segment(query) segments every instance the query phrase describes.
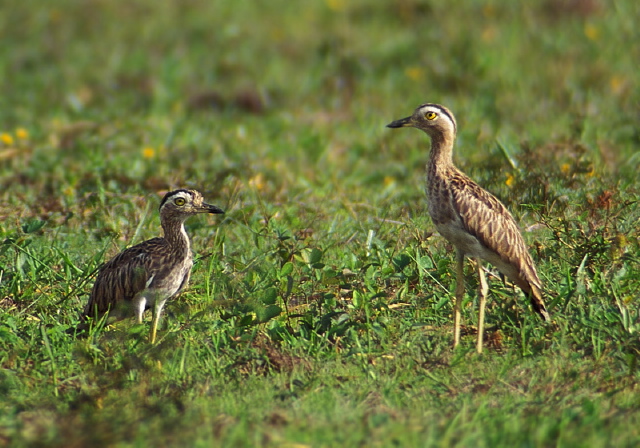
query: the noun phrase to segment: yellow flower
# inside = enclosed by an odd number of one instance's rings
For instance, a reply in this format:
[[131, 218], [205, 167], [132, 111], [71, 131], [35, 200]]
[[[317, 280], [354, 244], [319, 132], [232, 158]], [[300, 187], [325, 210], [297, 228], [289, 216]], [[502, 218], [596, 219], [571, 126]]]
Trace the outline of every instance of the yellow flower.
[[562, 163], [564, 164], [560, 165], [560, 172], [562, 172], [562, 174], [568, 174], [570, 169], [571, 169], [571, 165], [570, 165], [567, 163]]
[[325, 2], [328, 8], [333, 11], [340, 11], [344, 9], [345, 8], [345, 4], [343, 0], [325, 0]]
[[388, 186], [394, 183], [395, 182], [395, 178], [392, 176], [385, 176], [383, 180], [384, 185], [387, 186]]
[[155, 152], [154, 148], [150, 147], [146, 147], [142, 149], [142, 154], [144, 158], [149, 159], [153, 158], [155, 156]]
[[277, 42], [281, 42], [285, 39], [285, 34], [281, 28], [274, 28], [273, 30], [272, 28], [270, 35], [273, 40]]
[[1, 133], [0, 136], [0, 140], [3, 144], [7, 146], [11, 146], [14, 144], [14, 140], [11, 134], [7, 133]]
[[495, 16], [495, 9], [493, 5], [488, 4], [484, 6], [483, 5], [482, 12], [485, 18], [490, 18]]
[[260, 173], [258, 173], [250, 179], [249, 180], [249, 185], [254, 188], [258, 191], [260, 191], [264, 190], [266, 182], [264, 176]]
[[18, 139], [21, 140], [26, 140], [29, 138], [29, 134], [27, 130], [24, 128], [20, 127], [15, 130], [15, 134]]
[[610, 80], [610, 86], [612, 93], [619, 95], [624, 92], [625, 85], [626, 83], [624, 78], [620, 76], [616, 75], [614, 75]]
[[482, 31], [481, 36], [482, 41], [488, 43], [492, 43], [495, 39], [497, 35], [497, 31], [496, 27], [492, 26], [488, 26], [490, 27], [487, 27]]
[[514, 181], [514, 176], [512, 174], [508, 174], [505, 183], [508, 187], [511, 187], [513, 185]]
[[594, 25], [592, 24], [586, 24], [584, 28], [584, 33], [587, 38], [592, 41], [594, 41], [598, 40], [600, 33], [599, 29]]
[[50, 21], [54, 23], [60, 22], [63, 17], [63, 15], [60, 10], [56, 9], [54, 9], [50, 11], [49, 16]]
[[418, 67], [409, 67], [405, 69], [405, 75], [409, 78], [414, 81], [418, 81], [422, 78], [424, 74], [424, 70], [422, 68]]
[[171, 107], [173, 113], [178, 114], [182, 113], [184, 109], [184, 105], [183, 102], [179, 101], [175, 101]]

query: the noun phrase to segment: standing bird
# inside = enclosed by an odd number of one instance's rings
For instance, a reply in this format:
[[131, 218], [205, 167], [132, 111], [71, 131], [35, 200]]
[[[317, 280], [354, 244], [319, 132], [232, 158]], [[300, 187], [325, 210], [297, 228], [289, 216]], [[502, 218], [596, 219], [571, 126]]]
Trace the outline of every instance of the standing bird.
[[75, 331], [80, 332], [85, 331], [89, 326], [88, 318], [98, 319], [107, 313], [110, 321], [119, 320], [134, 314], [141, 324], [145, 309], [152, 308], [153, 315], [150, 342], [155, 342], [158, 323], [166, 301], [177, 296], [188, 283], [193, 262], [189, 238], [184, 229], [184, 222], [190, 216], [201, 213], [224, 214], [220, 208], [204, 203], [202, 195], [196, 190], [179, 189], [166, 193], [159, 207], [161, 224], [164, 231], [164, 237], [156, 237], [129, 248], [123, 251], [101, 267], [91, 293], [90, 299], [82, 314], [81, 323]]
[[486, 260], [522, 289], [529, 298], [532, 306], [544, 321], [549, 321], [550, 317], [546, 309], [542, 295], [542, 287], [533, 262], [514, 219], [504, 205], [495, 197], [483, 189], [453, 164], [452, 153], [457, 131], [455, 118], [447, 108], [437, 104], [426, 103], [418, 107], [411, 116], [388, 124], [388, 128], [414, 127], [422, 130], [430, 136], [432, 143], [427, 168], [426, 190], [429, 214], [436, 228], [456, 249], [456, 286], [454, 312], [454, 348], [459, 344], [461, 302], [465, 291], [463, 266], [465, 254], [476, 259], [480, 283], [477, 352], [482, 353], [485, 305], [488, 287], [481, 261]]

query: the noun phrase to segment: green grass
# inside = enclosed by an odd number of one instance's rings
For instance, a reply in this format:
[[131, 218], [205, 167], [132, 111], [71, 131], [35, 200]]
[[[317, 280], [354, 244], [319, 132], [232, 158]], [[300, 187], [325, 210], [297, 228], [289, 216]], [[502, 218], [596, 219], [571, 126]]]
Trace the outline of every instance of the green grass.
[[[461, 2], [404, 1], [246, 2], [166, 1], [62, 1], [47, 3], [25, 0], [0, 13], [0, 284], [0, 444], [15, 446], [277, 446], [281, 447], [390, 446], [637, 446], [640, 442], [640, 304], [638, 74], [637, 18], [640, 11], [637, 1]], [[467, 265], [463, 346], [452, 351], [451, 291], [454, 285], [453, 248], [432, 228], [422, 190], [429, 139], [416, 131], [393, 131], [383, 127], [426, 101], [444, 103], [457, 115], [459, 130], [455, 159], [462, 169], [501, 199], [519, 220], [546, 289], [552, 324], [542, 325], [519, 292], [492, 276], [485, 355], [474, 354], [477, 278]], [[159, 234], [157, 209], [162, 193], [174, 187], [194, 187], [228, 212], [224, 217], [198, 217], [187, 222], [196, 258], [190, 288], [167, 306], [156, 346], [148, 345], [149, 320], [142, 327], [127, 320], [77, 341], [64, 331], [77, 322], [98, 266], [123, 248]]]

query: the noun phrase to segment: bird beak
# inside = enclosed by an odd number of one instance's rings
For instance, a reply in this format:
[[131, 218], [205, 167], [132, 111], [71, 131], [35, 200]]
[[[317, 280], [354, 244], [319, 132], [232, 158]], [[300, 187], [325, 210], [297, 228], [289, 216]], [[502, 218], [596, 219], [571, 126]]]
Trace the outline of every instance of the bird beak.
[[412, 127], [412, 117], [410, 116], [405, 118], [394, 121], [386, 125], [388, 126], [385, 127], [391, 128]]
[[216, 206], [203, 203], [201, 207], [201, 211], [205, 213], [218, 214], [222, 214], [226, 213], [223, 210]]

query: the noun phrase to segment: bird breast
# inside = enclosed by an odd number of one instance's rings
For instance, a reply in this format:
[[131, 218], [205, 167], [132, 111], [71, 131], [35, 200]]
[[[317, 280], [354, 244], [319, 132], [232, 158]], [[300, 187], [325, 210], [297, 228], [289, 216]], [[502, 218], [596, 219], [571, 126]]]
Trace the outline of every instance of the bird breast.
[[155, 290], [165, 297], [170, 297], [176, 295], [185, 286], [184, 281], [189, 274], [192, 267], [192, 257], [187, 257], [183, 262], [175, 265], [168, 265], [155, 274], [153, 279], [149, 285], [149, 289]]

